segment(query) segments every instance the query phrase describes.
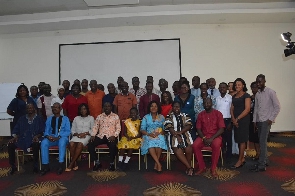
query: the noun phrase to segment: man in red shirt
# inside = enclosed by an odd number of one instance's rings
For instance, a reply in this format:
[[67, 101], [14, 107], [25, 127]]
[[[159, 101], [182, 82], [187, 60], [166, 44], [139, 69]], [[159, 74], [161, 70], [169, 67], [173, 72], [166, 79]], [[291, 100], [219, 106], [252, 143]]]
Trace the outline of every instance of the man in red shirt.
[[194, 142], [192, 146], [195, 156], [199, 164], [199, 171], [196, 172], [196, 175], [200, 175], [206, 171], [205, 163], [203, 159], [203, 155], [201, 151], [204, 146], [210, 146], [212, 149], [212, 157], [211, 173], [214, 178], [218, 177], [216, 170], [217, 165], [220, 153], [220, 149], [222, 142], [221, 135], [224, 131], [225, 126], [223, 118], [222, 113], [212, 108], [212, 101], [209, 97], [204, 99], [203, 104], [205, 110], [198, 115], [196, 127], [198, 132], [199, 136]]

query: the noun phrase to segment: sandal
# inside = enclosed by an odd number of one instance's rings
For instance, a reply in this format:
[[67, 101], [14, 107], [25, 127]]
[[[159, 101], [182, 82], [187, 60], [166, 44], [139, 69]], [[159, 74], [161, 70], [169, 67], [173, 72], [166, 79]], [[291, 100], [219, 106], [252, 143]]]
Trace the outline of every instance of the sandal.
[[186, 170], [186, 174], [189, 176], [193, 176], [194, 172], [195, 174], [194, 168], [190, 167], [192, 168], [190, 168]]
[[69, 172], [73, 169], [68, 168], [65, 169], [66, 172]]
[[78, 169], [78, 166], [77, 166], [72, 169], [75, 171], [79, 170]]

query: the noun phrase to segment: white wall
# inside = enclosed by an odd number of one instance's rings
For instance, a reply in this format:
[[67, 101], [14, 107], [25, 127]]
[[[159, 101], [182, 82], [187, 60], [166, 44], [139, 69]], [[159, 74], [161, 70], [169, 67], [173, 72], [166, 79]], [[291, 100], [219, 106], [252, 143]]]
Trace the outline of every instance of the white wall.
[[[293, 116], [295, 112], [294, 103], [295, 92], [292, 86], [293, 82], [292, 78], [295, 72], [295, 55], [288, 58], [283, 57], [283, 50], [286, 48], [280, 40], [280, 33], [295, 30], [295, 24], [290, 23], [286, 24], [277, 24], [248, 24], [208, 25], [183, 25], [149, 26], [94, 29], [64, 31], [8, 35], [0, 35], [0, 82], [24, 82], [28, 87], [41, 81], [52, 84], [54, 92], [58, 84], [58, 80], [59, 72], [58, 68], [59, 62], [59, 44], [107, 41], [119, 41], [144, 39], [181, 38], [182, 74], [190, 79], [195, 75], [199, 75], [202, 81], [210, 77], [215, 77], [218, 83], [223, 81], [227, 82], [232, 81], [237, 77], [241, 77], [245, 79], [248, 86], [254, 81], [257, 75], [261, 73], [266, 74], [267, 85], [276, 91], [280, 100], [282, 109], [272, 130], [279, 131], [295, 131], [295, 123]], [[141, 86], [144, 86], [144, 79], [141, 79], [142, 82]], [[115, 76], [121, 74], [114, 71]], [[163, 71], [160, 67], [158, 71]]]

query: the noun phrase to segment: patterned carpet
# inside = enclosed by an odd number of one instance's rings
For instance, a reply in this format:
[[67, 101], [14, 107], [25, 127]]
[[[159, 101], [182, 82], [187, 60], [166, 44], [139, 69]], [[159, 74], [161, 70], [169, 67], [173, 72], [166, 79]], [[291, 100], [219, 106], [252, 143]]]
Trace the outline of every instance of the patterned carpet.
[[[32, 173], [32, 162], [29, 161], [22, 166], [20, 172], [12, 176], [9, 175], [8, 155], [5, 151], [0, 151], [0, 195], [8, 196], [13, 195], [43, 196], [50, 195], [69, 195], [73, 196], [77, 195], [121, 196], [125, 195], [138, 196], [142, 195], [147, 196], [197, 196], [201, 195], [210, 196], [220, 195], [229, 196], [267, 196], [271, 195], [276, 196], [280, 196], [295, 195], [295, 134], [289, 133], [280, 133], [273, 136], [268, 144], [270, 164], [266, 172], [254, 173], [248, 170], [255, 163], [251, 158], [256, 155], [254, 150], [247, 150], [247, 162], [244, 167], [235, 170], [229, 169], [231, 164], [235, 163], [237, 157], [225, 161], [225, 165], [221, 168], [221, 163], [218, 167], [219, 179], [213, 179], [208, 170], [203, 176], [186, 176], [184, 172], [184, 167], [173, 157], [171, 157], [172, 169], [171, 171], [165, 169], [161, 174], [156, 173], [152, 170], [153, 166], [150, 157], [148, 163], [148, 171], [144, 167], [144, 163], [141, 164], [141, 171], [138, 171], [137, 155], [132, 157], [129, 170], [125, 172], [111, 172], [107, 170], [108, 163], [103, 160], [103, 169], [99, 172], [93, 172], [89, 169], [87, 160], [81, 160], [79, 163], [79, 171], [65, 172], [59, 176], [54, 172], [57, 166], [56, 157], [51, 156], [51, 172], [46, 175], [41, 177]], [[210, 157], [206, 162], [209, 167]], [[106, 156], [101, 159], [108, 160]], [[167, 164], [163, 162], [163, 167]]]

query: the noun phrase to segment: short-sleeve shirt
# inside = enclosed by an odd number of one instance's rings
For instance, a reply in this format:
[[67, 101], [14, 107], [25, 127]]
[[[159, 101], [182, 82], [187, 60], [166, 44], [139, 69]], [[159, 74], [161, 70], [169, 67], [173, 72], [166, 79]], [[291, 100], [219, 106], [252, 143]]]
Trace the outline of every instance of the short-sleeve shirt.
[[70, 94], [66, 97], [62, 105], [62, 108], [67, 111], [67, 114], [70, 121], [72, 122], [74, 119], [78, 114], [78, 108], [80, 104], [85, 103], [87, 104], [88, 103], [86, 97], [82, 95], [80, 97], [76, 98]]
[[120, 118], [120, 120], [124, 120], [128, 118], [130, 114], [130, 110], [133, 106], [137, 104], [137, 100], [135, 96], [131, 93], [126, 94], [128, 95], [124, 95], [121, 93], [117, 95], [116, 96], [113, 103], [118, 109], [118, 115]]
[[217, 110], [213, 109], [212, 110], [209, 114], [205, 110], [201, 112], [198, 116], [196, 126], [196, 128], [201, 130], [205, 137], [206, 136], [208, 138], [212, 137], [213, 135], [217, 133], [217, 131], [221, 128], [225, 128], [224, 120], [223, 117], [222, 113]]
[[90, 115], [94, 117], [95, 118], [100, 114], [102, 113], [102, 101], [105, 94], [103, 91], [99, 90], [97, 90], [94, 94], [92, 91], [88, 91], [85, 96], [87, 99], [90, 112]]
[[[53, 113], [52, 114], [51, 102], [54, 97], [55, 99], [55, 96], [53, 95], [47, 96], [43, 95], [39, 97], [37, 101], [37, 107], [40, 109], [44, 108], [41, 106], [44, 104], [46, 116], [48, 117], [52, 115]], [[44, 98], [44, 102], [42, 103], [41, 99], [42, 97]]]

